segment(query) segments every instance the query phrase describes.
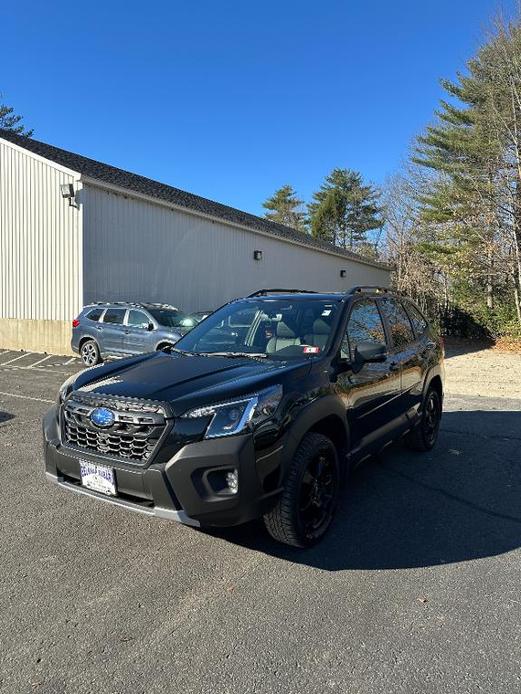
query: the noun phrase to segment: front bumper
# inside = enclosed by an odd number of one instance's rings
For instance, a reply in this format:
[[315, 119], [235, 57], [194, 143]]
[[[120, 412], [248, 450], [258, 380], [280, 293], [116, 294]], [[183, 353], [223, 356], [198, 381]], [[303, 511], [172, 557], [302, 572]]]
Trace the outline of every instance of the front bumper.
[[[257, 456], [251, 434], [201, 441], [186, 445], [165, 463], [158, 463], [143, 467], [122, 461], [111, 460], [88, 452], [69, 448], [61, 444], [57, 415], [57, 408], [53, 406], [44, 419], [43, 429], [46, 478], [51, 482], [65, 489], [147, 515], [174, 520], [190, 525], [223, 527], [240, 524], [259, 517], [273, 506], [281, 490], [273, 481], [280, 467], [283, 446], [279, 444]], [[115, 498], [82, 487], [80, 473], [80, 460], [111, 467], [115, 474], [118, 494]], [[227, 471], [237, 470], [240, 490], [235, 495], [217, 484]], [[266, 480], [271, 480], [267, 489]]]

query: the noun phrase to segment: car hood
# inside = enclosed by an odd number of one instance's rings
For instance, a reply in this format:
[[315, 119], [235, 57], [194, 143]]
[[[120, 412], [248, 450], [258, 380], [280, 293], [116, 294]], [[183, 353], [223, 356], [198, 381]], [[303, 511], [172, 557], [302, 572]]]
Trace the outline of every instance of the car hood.
[[225, 400], [246, 394], [279, 382], [281, 378], [301, 378], [310, 368], [310, 358], [287, 361], [262, 360], [238, 357], [187, 356], [157, 352], [134, 358], [126, 359], [82, 372], [75, 381], [74, 390], [120, 397], [130, 397], [169, 403], [173, 415], [178, 415], [195, 406]]

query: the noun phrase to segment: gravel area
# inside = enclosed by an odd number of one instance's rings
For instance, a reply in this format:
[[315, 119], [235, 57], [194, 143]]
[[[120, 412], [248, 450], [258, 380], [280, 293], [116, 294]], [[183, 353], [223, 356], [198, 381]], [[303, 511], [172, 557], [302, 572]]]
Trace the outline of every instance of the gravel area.
[[521, 398], [521, 354], [510, 352], [501, 352], [489, 348], [473, 349], [471, 345], [460, 347], [448, 347], [446, 351], [446, 379], [445, 390], [447, 394], [466, 394], [471, 396]]

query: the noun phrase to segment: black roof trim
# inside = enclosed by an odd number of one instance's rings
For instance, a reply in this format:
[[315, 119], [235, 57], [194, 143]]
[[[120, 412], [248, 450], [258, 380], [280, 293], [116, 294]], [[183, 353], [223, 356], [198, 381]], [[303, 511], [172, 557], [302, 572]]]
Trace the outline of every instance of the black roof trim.
[[33, 153], [85, 176], [107, 184], [130, 190], [142, 195], [169, 203], [196, 213], [200, 213], [277, 237], [340, 255], [353, 260], [386, 270], [391, 268], [387, 265], [364, 257], [294, 229], [179, 189], [153, 180], [27, 137], [19, 135], [9, 130], [0, 129], [0, 137]]

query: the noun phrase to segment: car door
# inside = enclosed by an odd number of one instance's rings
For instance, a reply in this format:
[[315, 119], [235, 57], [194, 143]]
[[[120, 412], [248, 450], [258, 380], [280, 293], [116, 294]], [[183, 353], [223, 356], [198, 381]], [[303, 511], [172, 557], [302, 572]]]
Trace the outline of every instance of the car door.
[[[356, 373], [352, 370], [348, 370], [338, 376], [337, 387], [341, 390], [346, 407], [348, 420], [350, 424], [352, 453], [356, 453], [371, 446], [384, 436], [394, 415], [395, 407], [394, 402], [400, 395], [400, 375], [394, 364], [392, 357], [388, 356], [385, 360], [379, 363], [367, 363]], [[375, 301], [365, 298], [356, 301], [352, 306], [347, 322], [341, 348], [341, 357], [346, 358], [353, 362], [356, 345], [368, 341], [388, 344], [383, 321]]]
[[103, 352], [107, 354], [120, 355], [124, 353], [124, 348], [123, 344], [124, 336], [124, 322], [127, 310], [123, 308], [107, 308], [104, 314], [101, 333], [101, 348]]
[[402, 303], [408, 315], [412, 325], [416, 339], [415, 346], [418, 356], [421, 372], [421, 378], [420, 383], [414, 384], [409, 392], [410, 406], [416, 408], [420, 406], [423, 396], [423, 387], [429, 370], [439, 362], [438, 343], [431, 332], [427, 321], [418, 308], [410, 300], [403, 300]]
[[151, 331], [149, 327], [152, 322], [149, 316], [141, 310], [131, 308], [128, 312], [124, 333], [124, 352], [127, 354], [138, 354], [153, 350], [153, 348], [150, 344]]
[[391, 344], [390, 349], [394, 360], [399, 366], [401, 381], [401, 396], [397, 402], [399, 406], [399, 415], [410, 411], [415, 407], [417, 395], [421, 390], [423, 378], [423, 363], [410, 319], [400, 300], [390, 297], [379, 298], [380, 307], [388, 328]]

